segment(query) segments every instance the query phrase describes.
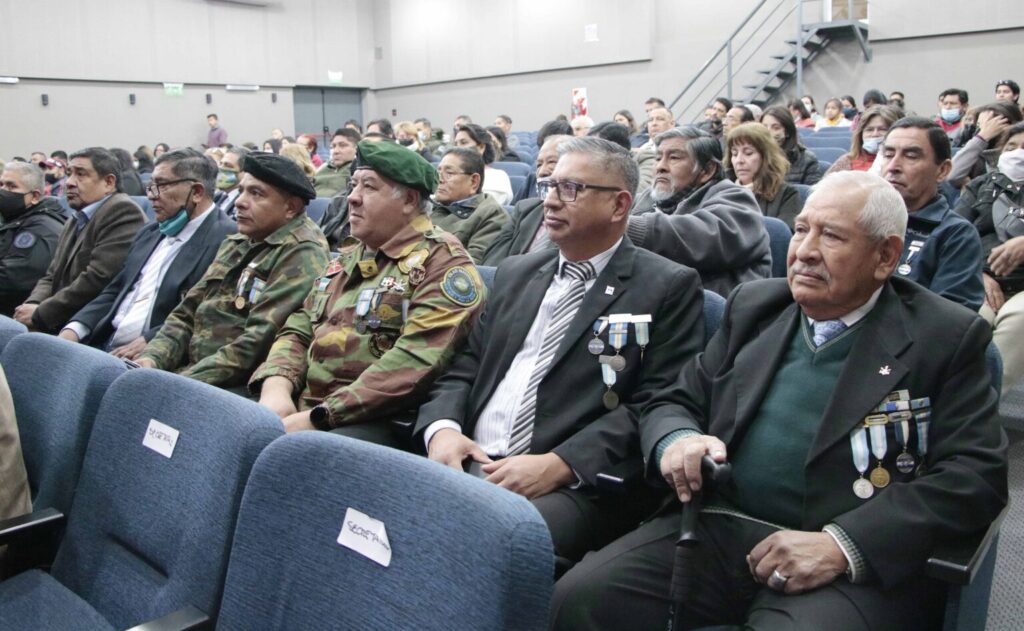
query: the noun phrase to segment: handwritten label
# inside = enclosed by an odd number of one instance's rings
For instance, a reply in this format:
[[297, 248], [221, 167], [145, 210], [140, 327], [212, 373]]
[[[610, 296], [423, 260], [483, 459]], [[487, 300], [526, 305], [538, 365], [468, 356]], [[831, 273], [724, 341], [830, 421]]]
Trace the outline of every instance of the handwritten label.
[[337, 539], [338, 543], [360, 554], [385, 567], [389, 567], [391, 559], [391, 549], [384, 523], [350, 507], [346, 511], [341, 532]]
[[167, 458], [171, 458], [179, 436], [179, 431], [155, 419], [151, 419], [146, 431], [142, 445], [162, 455]]

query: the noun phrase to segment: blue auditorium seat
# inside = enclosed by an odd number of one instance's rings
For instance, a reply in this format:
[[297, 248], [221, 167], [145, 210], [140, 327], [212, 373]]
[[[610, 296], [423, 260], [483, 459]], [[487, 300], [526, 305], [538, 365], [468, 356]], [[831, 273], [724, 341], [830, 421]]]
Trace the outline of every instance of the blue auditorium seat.
[[[546, 628], [553, 578], [553, 551], [547, 526], [528, 500], [485, 481], [412, 454], [329, 433], [301, 432], [276, 440], [259, 456], [245, 490], [232, 549], [218, 628], [226, 631], [256, 629], [329, 629], [447, 631], [451, 629], [497, 629], [523, 631]], [[370, 548], [373, 558], [338, 542], [344, 536]]]
[[499, 169], [505, 172], [510, 176], [519, 176], [526, 177], [530, 175], [533, 171], [530, 165], [520, 162], [493, 162], [490, 166], [493, 168]]
[[819, 160], [819, 162], [824, 161], [831, 163], [833, 163], [849, 151], [848, 146], [846, 147], [813, 147], [812, 149]]
[[723, 315], [726, 302], [725, 298], [714, 292], [707, 290], [703, 290], [703, 311], [705, 330], [705, 345], [708, 343], [720, 326]]
[[789, 185], [798, 190], [801, 207], [805, 204], [809, 196], [810, 196], [812, 187], [809, 185], [794, 183]]
[[520, 199], [523, 199], [527, 189], [528, 181], [527, 177], [516, 175], [509, 175], [509, 179], [512, 187], [513, 195], [512, 202], [513, 204]]
[[147, 196], [131, 196], [131, 198], [142, 210], [146, 216], [149, 222], [155, 221], [155, 212], [153, 208], [152, 203]]
[[306, 211], [308, 217], [315, 223], [319, 225], [321, 219], [329, 206], [330, 202], [332, 198], [323, 198], [319, 197], [312, 200], [307, 204]]
[[763, 217], [764, 226], [769, 236], [772, 261], [772, 277], [781, 278], [786, 276], [788, 247], [793, 233], [781, 219], [770, 217]]
[[186, 610], [217, 618], [235, 523], [246, 479], [259, 452], [284, 431], [278, 417], [263, 406], [206, 384], [160, 370], [138, 369], [121, 376], [108, 390], [97, 415], [66, 532], [49, 575], [33, 569], [0, 583], [0, 629], [124, 629]]

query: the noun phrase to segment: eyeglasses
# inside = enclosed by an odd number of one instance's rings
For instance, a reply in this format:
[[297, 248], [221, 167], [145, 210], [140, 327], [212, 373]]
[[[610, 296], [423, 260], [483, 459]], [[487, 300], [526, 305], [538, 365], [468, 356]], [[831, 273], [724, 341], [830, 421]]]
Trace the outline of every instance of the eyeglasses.
[[546, 198], [553, 188], [557, 190], [558, 199], [564, 203], [576, 201], [579, 192], [588, 189], [602, 191], [613, 191], [617, 192], [624, 189], [616, 187], [604, 186], [568, 181], [542, 180], [537, 183], [537, 191], [541, 198]]
[[442, 181], [445, 181], [459, 175], [465, 175], [468, 173], [464, 172], [451, 170], [438, 170], [439, 179]]
[[153, 181], [144, 188], [147, 195], [155, 197], [159, 197], [166, 189], [168, 187], [183, 182], [197, 182], [196, 180], [187, 178], [166, 182], [160, 182], [160, 183]]

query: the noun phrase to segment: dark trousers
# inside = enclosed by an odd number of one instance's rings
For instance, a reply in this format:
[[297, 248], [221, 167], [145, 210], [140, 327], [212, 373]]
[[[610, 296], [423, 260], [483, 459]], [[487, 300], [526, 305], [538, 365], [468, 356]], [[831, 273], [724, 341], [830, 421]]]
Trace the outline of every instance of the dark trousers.
[[[851, 585], [844, 577], [804, 594], [788, 596], [762, 586], [752, 579], [745, 557], [752, 548], [775, 529], [750, 521], [722, 515], [703, 513], [697, 528], [702, 540], [694, 559], [697, 581], [685, 608], [676, 614], [682, 617], [682, 628], [688, 629], [719, 624], [737, 624], [749, 629], [780, 631], [791, 630], [865, 631], [941, 628], [945, 600], [942, 586], [922, 579], [887, 591], [875, 585]], [[553, 630], [629, 629], [633, 631], [666, 629], [670, 603], [669, 593], [675, 544], [679, 531], [679, 512], [672, 511], [654, 519], [597, 552], [589, 555], [556, 583], [551, 612]]]
[[373, 421], [371, 422], [347, 425], [333, 429], [331, 433], [358, 439], [377, 444], [402, 450], [406, 450], [406, 446], [402, 444], [392, 427], [391, 423], [384, 421]]

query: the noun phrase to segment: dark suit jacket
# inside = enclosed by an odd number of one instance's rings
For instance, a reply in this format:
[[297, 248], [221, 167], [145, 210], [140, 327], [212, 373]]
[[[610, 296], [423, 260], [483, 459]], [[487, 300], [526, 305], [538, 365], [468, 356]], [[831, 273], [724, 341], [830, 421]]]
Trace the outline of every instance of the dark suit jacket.
[[[885, 588], [917, 575], [937, 542], [950, 540], [986, 527], [1007, 502], [1006, 438], [996, 421], [997, 396], [992, 388], [983, 353], [991, 338], [990, 326], [974, 313], [904, 279], [892, 278], [884, 287], [877, 303], [867, 317], [840, 375], [805, 464], [806, 492], [802, 530], [815, 531], [831, 521], [843, 528], [860, 548]], [[783, 278], [741, 284], [729, 298], [721, 326], [703, 354], [684, 368], [677, 386], [663, 393], [645, 410], [639, 426], [650, 479], [661, 481], [653, 453], [658, 441], [673, 430], [690, 428], [719, 437], [733, 454], [757, 412], [803, 315]], [[858, 474], [853, 464], [849, 434], [892, 390], [907, 389], [911, 398], [930, 397], [932, 413], [925, 475], [897, 474], [893, 463], [901, 448], [890, 439], [885, 463], [895, 482], [863, 501], [851, 491]]]
[[97, 296], [122, 267], [129, 248], [138, 231], [147, 222], [144, 213], [125, 193], [114, 193], [100, 206], [79, 235], [74, 217], [66, 223], [47, 273], [36, 284], [26, 303], [39, 305], [32, 317], [33, 326], [42, 332], [56, 333], [81, 308]]
[[[236, 224], [221, 210], [215, 207], [189, 240], [182, 247], [168, 268], [158, 290], [151, 312], [149, 328], [143, 332], [147, 341], [152, 339], [168, 315], [192, 286], [201, 278], [212, 261], [224, 237], [237, 231]], [[149, 223], [140, 231], [130, 248], [123, 268], [98, 296], [70, 319], [90, 328], [91, 332], [84, 341], [98, 348], [104, 347], [114, 332], [112, 322], [121, 303], [127, 296], [162, 237], [157, 223]]]
[[[589, 484], [595, 484], [597, 474], [630, 457], [640, 456], [635, 414], [654, 393], [672, 383], [685, 360], [699, 351], [703, 344], [703, 296], [697, 272], [634, 246], [625, 238], [587, 294], [556, 353], [550, 372], [539, 385], [535, 424], [530, 453], [557, 453]], [[433, 421], [450, 418], [461, 425], [465, 434], [472, 435], [477, 419], [521, 348], [557, 267], [559, 250], [549, 249], [507, 259], [497, 270], [494, 288], [477, 325], [473, 328], [467, 347], [436, 383], [429, 402], [420, 408], [414, 444], [423, 449], [423, 433]], [[623, 355], [628, 361], [614, 388], [624, 403], [610, 412], [601, 403], [605, 390], [597, 357], [587, 351], [595, 319], [613, 313], [652, 314], [651, 338], [642, 363], [632, 324]], [[607, 329], [601, 336], [607, 342]]]
[[515, 206], [511, 222], [506, 223], [487, 249], [481, 264], [488, 266], [496, 266], [509, 256], [523, 254], [533, 241], [544, 217], [543, 199], [535, 198], [530, 198], [519, 201]]

